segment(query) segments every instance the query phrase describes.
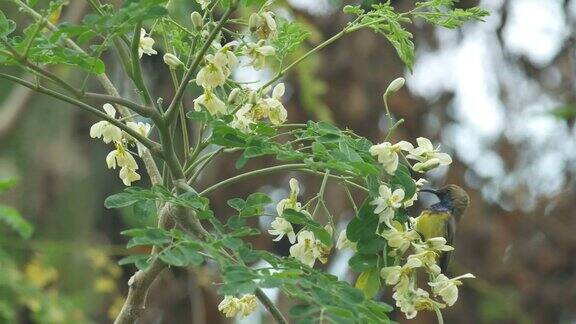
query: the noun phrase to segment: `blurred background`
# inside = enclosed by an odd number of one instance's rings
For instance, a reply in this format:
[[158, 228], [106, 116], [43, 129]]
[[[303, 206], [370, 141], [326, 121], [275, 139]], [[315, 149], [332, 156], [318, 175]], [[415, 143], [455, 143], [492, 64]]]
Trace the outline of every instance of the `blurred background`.
[[[426, 136], [454, 156], [454, 164], [429, 174], [430, 186], [452, 183], [465, 187], [473, 200], [456, 236], [456, 251], [453, 274], [474, 273], [478, 279], [464, 282], [457, 305], [444, 311], [446, 323], [576, 323], [576, 129], [576, 0], [462, 0], [456, 5], [463, 8], [479, 5], [491, 12], [485, 23], [471, 23], [458, 30], [438, 29], [417, 21], [411, 28], [418, 53], [413, 71], [407, 71], [386, 40], [366, 30], [353, 34], [321, 51], [288, 75], [285, 102], [291, 123], [322, 119], [353, 130], [375, 142], [381, 142], [388, 127], [383, 108], [382, 93], [391, 80], [403, 75], [408, 85], [390, 99], [392, 114], [406, 121], [394, 135], [392, 142]], [[96, 121], [90, 116], [49, 98], [1, 81], [0, 86], [0, 178], [19, 177], [18, 187], [0, 196], [0, 203], [15, 207], [37, 228], [29, 241], [20, 240], [8, 230], [0, 228], [0, 314], [13, 314], [16, 323], [106, 323], [117, 314], [127, 288], [126, 281], [135, 269], [117, 266], [117, 260], [133, 252], [124, 250], [126, 239], [118, 233], [128, 227], [152, 224], [155, 220], [137, 218], [128, 211], [113, 211], [103, 208], [103, 198], [124, 189], [119, 179], [103, 162], [108, 150], [103, 143], [89, 138], [89, 127]], [[220, 298], [216, 293], [218, 278], [210, 268], [165, 271], [151, 289], [148, 308], [141, 323], [230, 323], [215, 310]], [[278, 14], [298, 20], [313, 30], [307, 48], [338, 32], [349, 19], [337, 9], [343, 4], [328, 0], [278, 0]], [[257, 190], [269, 192], [276, 200], [286, 197], [289, 177], [296, 177], [303, 185], [302, 201], [312, 196], [322, 180], [298, 174], [285, 174], [232, 186], [209, 197], [216, 213], [224, 218], [232, 212], [224, 207], [226, 199], [245, 196]], [[328, 188], [327, 199], [342, 228], [353, 215], [344, 193], [335, 185]], [[144, 60], [145, 68], [157, 95], [169, 99], [173, 91], [154, 68], [163, 64], [161, 54]], [[215, 160], [216, 167], [202, 177], [200, 188], [237, 173], [230, 157]], [[73, 0], [63, 9], [62, 20], [77, 22], [89, 9], [85, 1]], [[109, 75], [126, 96], [132, 96], [131, 89], [114, 62], [114, 55], [106, 58]], [[346, 270], [347, 254], [334, 255], [326, 268], [346, 280], [355, 280]], [[288, 244], [272, 245], [268, 234], [254, 240], [255, 247], [288, 254]], [[30, 19], [2, 0], [0, 8], [19, 23]], [[399, 322], [434, 323], [436, 318], [425, 313], [408, 322], [397, 312], [392, 317]], [[187, 16], [194, 8], [190, 1], [173, 1], [173, 10]], [[248, 317], [243, 323], [272, 323], [263, 312]], [[399, 12], [413, 7], [413, 1], [391, 1]], [[54, 71], [70, 80], [80, 78], [64, 67]], [[249, 162], [247, 169], [276, 162], [272, 159]], [[263, 218], [256, 225], [267, 231], [271, 219]], [[414, 214], [432, 201], [423, 200], [413, 210]], [[386, 291], [378, 298], [393, 303]], [[281, 297], [278, 304], [288, 307], [290, 302]]]

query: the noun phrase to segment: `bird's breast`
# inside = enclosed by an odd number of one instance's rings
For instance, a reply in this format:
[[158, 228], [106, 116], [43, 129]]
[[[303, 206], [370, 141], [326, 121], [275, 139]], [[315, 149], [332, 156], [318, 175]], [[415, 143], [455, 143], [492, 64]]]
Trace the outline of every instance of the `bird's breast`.
[[425, 240], [435, 237], [446, 237], [446, 221], [449, 219], [450, 215], [448, 212], [439, 212], [428, 210], [424, 210], [419, 217], [416, 218], [415, 230], [423, 236]]

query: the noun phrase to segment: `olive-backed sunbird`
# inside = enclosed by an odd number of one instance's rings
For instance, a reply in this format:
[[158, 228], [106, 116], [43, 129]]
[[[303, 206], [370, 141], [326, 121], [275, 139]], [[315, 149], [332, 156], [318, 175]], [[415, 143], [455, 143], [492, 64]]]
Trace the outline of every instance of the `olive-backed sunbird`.
[[[435, 237], [444, 237], [447, 241], [448, 245], [453, 246], [453, 242], [457, 224], [463, 215], [470, 202], [468, 194], [460, 187], [456, 185], [448, 185], [437, 190], [429, 189], [422, 189], [421, 192], [427, 192], [435, 194], [438, 198], [439, 202], [422, 211], [419, 217], [416, 218], [415, 229], [426, 240]], [[450, 261], [451, 251], [443, 253], [440, 257], [439, 265], [443, 273], [445, 272]]]

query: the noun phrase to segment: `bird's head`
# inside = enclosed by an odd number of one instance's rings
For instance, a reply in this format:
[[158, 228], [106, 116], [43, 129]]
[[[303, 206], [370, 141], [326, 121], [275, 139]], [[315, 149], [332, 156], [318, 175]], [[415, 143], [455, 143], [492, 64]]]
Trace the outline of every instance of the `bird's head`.
[[450, 184], [436, 190], [430, 189], [423, 189], [419, 191], [423, 192], [427, 192], [432, 193], [436, 195], [440, 201], [441, 205], [451, 210], [455, 217], [458, 219], [462, 216], [468, 206], [470, 202], [469, 196], [464, 189], [454, 184]]

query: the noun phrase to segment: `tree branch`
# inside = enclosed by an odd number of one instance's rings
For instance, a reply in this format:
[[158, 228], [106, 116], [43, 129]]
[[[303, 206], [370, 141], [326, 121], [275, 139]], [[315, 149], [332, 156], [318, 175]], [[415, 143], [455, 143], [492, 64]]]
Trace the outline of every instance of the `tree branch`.
[[[150, 151], [146, 151], [143, 155], [143, 160], [153, 185], [158, 185], [163, 183], [162, 177], [154, 160]], [[119, 93], [106, 74], [98, 74], [96, 77], [109, 95], [116, 97], [120, 97]], [[44, 19], [41, 15], [21, 0], [12, 0], [23, 10], [30, 14], [36, 21]], [[70, 38], [64, 38], [64, 42], [71, 48], [80, 52], [87, 53], [79, 46]], [[126, 117], [130, 116], [130, 112], [123, 106], [117, 105], [118, 110], [122, 116]], [[55, 25], [48, 21], [45, 22], [47, 28], [52, 31], [57, 31], [58, 29]]]
[[111, 103], [115, 103], [126, 107], [142, 116], [151, 118], [159, 113], [154, 109], [147, 106], [143, 106], [129, 100], [120, 97], [98, 93], [86, 92], [83, 96], [87, 98], [100, 100]]
[[152, 152], [158, 155], [162, 153], [162, 148], [159, 143], [157, 143], [143, 136], [123, 123], [116, 119], [111, 117], [105, 113], [81, 101], [58, 92], [13, 76], [4, 73], [0, 73], [0, 77], [10, 81], [14, 82], [38, 92], [45, 94], [60, 100], [74, 105], [107, 121], [121, 129], [133, 137], [138, 141], [145, 146]]

